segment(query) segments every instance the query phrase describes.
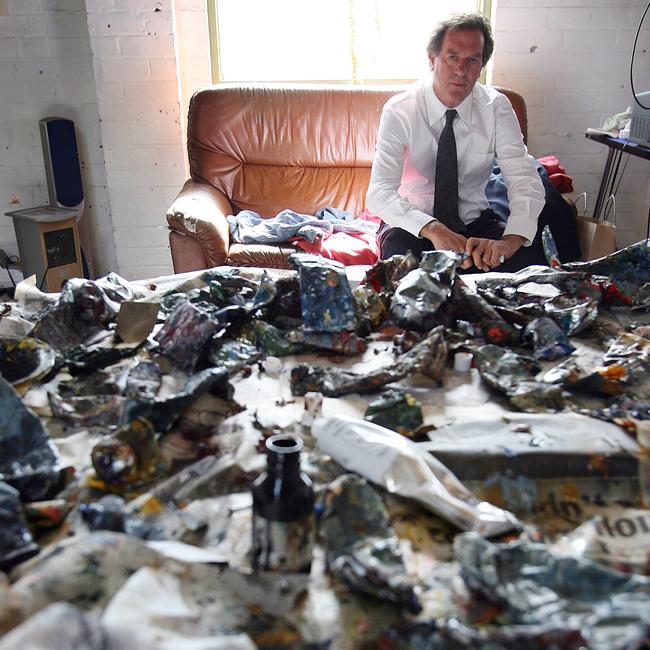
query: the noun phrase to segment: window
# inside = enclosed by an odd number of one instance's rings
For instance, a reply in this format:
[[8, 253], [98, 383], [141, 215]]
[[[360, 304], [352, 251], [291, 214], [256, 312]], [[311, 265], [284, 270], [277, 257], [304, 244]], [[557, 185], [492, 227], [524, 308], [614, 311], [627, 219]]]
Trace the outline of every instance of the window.
[[489, 0], [291, 0], [208, 0], [211, 38], [213, 81], [273, 81], [371, 83], [417, 79], [427, 71], [426, 44], [435, 25], [452, 12], [489, 11]]

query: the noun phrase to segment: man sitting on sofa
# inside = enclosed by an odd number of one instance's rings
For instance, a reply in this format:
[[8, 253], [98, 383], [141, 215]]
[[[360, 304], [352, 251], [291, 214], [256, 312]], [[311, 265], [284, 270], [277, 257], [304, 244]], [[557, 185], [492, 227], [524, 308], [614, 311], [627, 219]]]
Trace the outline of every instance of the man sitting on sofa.
[[[427, 49], [432, 75], [386, 102], [381, 117], [367, 198], [367, 208], [385, 222], [378, 236], [382, 259], [411, 250], [416, 256], [427, 250], [444, 249], [468, 254], [462, 268], [484, 271], [515, 271], [531, 264], [546, 264], [537, 220], [545, 204], [545, 192], [532, 157], [528, 155], [514, 110], [506, 97], [492, 88], [476, 82], [493, 51], [494, 44], [489, 21], [479, 14], [458, 14], [441, 23], [433, 33]], [[499, 167], [507, 185], [510, 214], [505, 225], [490, 208], [485, 190], [495, 163]]]

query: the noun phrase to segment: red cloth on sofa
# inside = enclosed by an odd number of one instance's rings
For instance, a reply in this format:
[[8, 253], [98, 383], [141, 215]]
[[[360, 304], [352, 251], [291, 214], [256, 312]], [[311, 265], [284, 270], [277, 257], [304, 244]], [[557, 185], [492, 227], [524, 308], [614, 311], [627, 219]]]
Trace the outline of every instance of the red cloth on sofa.
[[[297, 238], [294, 242], [301, 250], [318, 254], [326, 258], [335, 260], [347, 265], [373, 265], [379, 260], [379, 248], [376, 235], [368, 233], [360, 233], [336, 232], [325, 239], [320, 238], [313, 243]], [[375, 223], [381, 228], [382, 222], [380, 218], [365, 210], [355, 218]]]
[[302, 250], [320, 255], [326, 258], [336, 260], [346, 265], [373, 265], [379, 260], [379, 251], [375, 235], [362, 233], [354, 234], [343, 232], [336, 232], [326, 239], [319, 238], [313, 244], [301, 239], [294, 242]]
[[572, 178], [566, 174], [566, 170], [559, 162], [558, 157], [551, 155], [537, 159], [545, 169], [549, 175], [549, 179], [553, 185], [557, 188], [560, 193], [566, 193], [573, 192]]

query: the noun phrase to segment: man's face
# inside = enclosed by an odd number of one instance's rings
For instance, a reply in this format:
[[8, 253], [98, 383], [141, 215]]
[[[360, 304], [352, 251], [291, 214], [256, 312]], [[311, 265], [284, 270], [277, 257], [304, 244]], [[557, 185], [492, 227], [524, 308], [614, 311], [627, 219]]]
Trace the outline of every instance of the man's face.
[[482, 67], [482, 54], [484, 46], [484, 38], [482, 32], [476, 29], [456, 29], [445, 34], [439, 55], [431, 55], [430, 60], [434, 74], [433, 87], [435, 93], [439, 100], [449, 108], [455, 108], [470, 94], [481, 73]]

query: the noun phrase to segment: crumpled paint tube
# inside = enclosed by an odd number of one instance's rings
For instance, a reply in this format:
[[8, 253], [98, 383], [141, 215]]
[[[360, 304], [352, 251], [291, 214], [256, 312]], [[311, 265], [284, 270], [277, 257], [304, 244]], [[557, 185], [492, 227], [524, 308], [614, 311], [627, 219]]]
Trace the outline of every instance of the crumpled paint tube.
[[623, 370], [624, 374], [622, 379], [624, 380], [628, 394], [639, 399], [650, 400], [650, 375], [648, 371], [650, 367], [650, 339], [633, 333], [622, 333], [611, 345], [604, 355], [603, 362], [609, 367], [616, 366]]
[[53, 369], [57, 360], [55, 351], [45, 342], [34, 338], [28, 337], [19, 338], [15, 337], [0, 337], [0, 375], [19, 389], [24, 388], [33, 382], [41, 380]]
[[402, 327], [415, 329], [419, 331], [428, 331], [437, 323], [436, 312], [451, 296], [453, 283], [456, 276], [456, 267], [461, 259], [461, 255], [447, 251], [431, 251], [424, 253], [420, 267], [411, 271], [401, 280], [394, 293], [390, 307], [391, 314], [396, 323]]
[[550, 318], [537, 318], [528, 323], [524, 332], [524, 340], [528, 342], [532, 345], [535, 357], [540, 360], [552, 360], [567, 356], [574, 352], [576, 348], [572, 345], [563, 330]]
[[621, 395], [623, 391], [622, 380], [625, 374], [625, 369], [618, 365], [605, 366], [593, 357], [582, 355], [584, 356], [573, 356], [566, 359], [546, 372], [542, 377], [542, 381], [551, 384], [558, 384], [572, 392], [587, 393], [599, 396], [612, 397]]
[[297, 273], [290, 276], [284, 277], [282, 276], [278, 277], [274, 276], [273, 281], [276, 292], [273, 301], [266, 306], [263, 311], [265, 319], [270, 322], [274, 322], [277, 317], [288, 317], [301, 320], [302, 316], [300, 300], [300, 285]]
[[553, 319], [569, 335], [585, 331], [592, 326], [598, 315], [598, 308], [603, 296], [603, 289], [588, 273], [560, 271], [545, 267], [530, 266], [514, 274], [508, 274], [507, 279], [502, 276], [494, 277], [477, 277], [475, 281], [477, 290], [491, 305], [502, 310], [506, 308], [510, 319], [516, 314], [524, 318], [547, 316]]
[[46, 499], [61, 487], [62, 471], [59, 453], [39, 417], [26, 407], [14, 389], [4, 378], [0, 376], [0, 479], [19, 490], [22, 501], [36, 501]]
[[72, 375], [106, 367], [126, 358], [134, 355], [139, 346], [126, 343], [121, 343], [111, 348], [109, 341], [104, 340], [104, 342], [94, 345], [81, 345], [73, 346], [67, 349], [64, 356], [64, 362]]
[[179, 303], [158, 333], [154, 337], [159, 343], [163, 353], [171, 358], [182, 368], [191, 371], [194, 367], [207, 341], [220, 329], [220, 325], [217, 321], [213, 320], [208, 312], [187, 301]]
[[410, 250], [404, 255], [395, 255], [386, 260], [380, 260], [368, 270], [362, 283], [370, 285], [376, 292], [387, 292], [392, 294], [394, 289], [402, 278], [406, 276], [409, 272], [419, 266], [419, 260]]
[[319, 519], [319, 535], [324, 542], [329, 570], [354, 589], [402, 606], [416, 614], [422, 609], [411, 581], [407, 576], [399, 547], [399, 542], [390, 522], [389, 514], [381, 497], [367, 481], [354, 474], [344, 474], [327, 485], [323, 515]]
[[62, 398], [54, 392], [48, 391], [48, 401], [54, 417], [66, 422], [86, 427], [100, 425], [105, 427], [117, 425], [123, 419], [127, 401], [125, 397], [113, 394], [102, 394]]
[[383, 323], [387, 316], [388, 312], [388, 299], [386, 295], [378, 292], [373, 287], [368, 284], [358, 284], [352, 291], [357, 306], [358, 318], [364, 321], [372, 328], [377, 328]]
[[298, 268], [300, 282], [302, 315], [305, 331], [328, 332], [354, 331], [357, 324], [352, 293], [345, 272], [345, 268], [340, 262], [305, 253], [295, 253], [289, 256], [289, 262]]
[[601, 291], [591, 278], [590, 273], [584, 270], [580, 271], [555, 270], [547, 267], [530, 266], [511, 274], [507, 274], [507, 282], [504, 282], [504, 275], [496, 275], [477, 276], [474, 281], [478, 291], [491, 290], [498, 294], [502, 294], [505, 290], [509, 295], [514, 290], [518, 291], [522, 287], [531, 283], [552, 285], [558, 292], [598, 297]]
[[329, 418], [316, 420], [312, 428], [321, 449], [348, 470], [355, 471], [374, 483], [383, 487], [389, 492], [412, 498], [430, 510], [466, 531], [475, 531], [484, 536], [494, 536], [517, 528], [519, 524], [515, 515], [476, 498], [450, 471], [429, 453], [420, 451], [416, 444], [397, 433], [371, 423], [345, 416], [336, 416]]
[[18, 490], [0, 480], [0, 571], [8, 572], [15, 565], [39, 553], [39, 548], [34, 542], [25, 520]]
[[433, 621], [407, 621], [391, 627], [383, 631], [378, 640], [377, 647], [393, 650], [411, 650], [415, 648], [425, 648], [433, 650], [547, 650], [551, 649], [572, 650], [583, 650], [587, 647], [587, 641], [578, 630], [568, 628], [556, 629], [541, 625], [535, 626], [483, 626], [479, 628], [471, 627], [455, 619], [440, 619]]
[[82, 345], [84, 341], [105, 329], [99, 325], [76, 318], [72, 304], [65, 302], [60, 302], [48, 306], [33, 318], [36, 322], [31, 334], [36, 338], [44, 341], [60, 352], [65, 352], [69, 349]]
[[505, 393], [515, 380], [533, 380], [535, 375], [541, 368], [532, 357], [521, 355], [498, 346], [492, 345], [485, 345], [478, 348], [474, 354], [476, 364], [484, 381], [492, 387]]
[[638, 288], [650, 281], [650, 240], [644, 239], [609, 255], [595, 260], [565, 264], [562, 268], [569, 271], [587, 272], [597, 276], [604, 276], [602, 287], [604, 300], [611, 304], [631, 305], [636, 303]]
[[60, 301], [69, 302], [73, 304], [76, 317], [105, 326], [114, 321], [119, 311], [119, 302], [115, 300], [117, 296], [112, 292], [108, 292], [97, 282], [80, 278], [70, 278], [64, 285], [61, 291]]
[[180, 301], [188, 300], [201, 309], [208, 312], [221, 322], [226, 320], [217, 314], [227, 307], [236, 308], [245, 314], [255, 311], [273, 299], [275, 287], [270, 285], [269, 276], [264, 273], [259, 283], [241, 276], [237, 274], [238, 269], [231, 267], [235, 273], [223, 272], [223, 269], [215, 269], [204, 279], [206, 285], [183, 290], [169, 291], [161, 300], [160, 307], [162, 313], [168, 315], [176, 309]]
[[388, 390], [381, 394], [367, 406], [364, 416], [365, 420], [385, 427], [408, 437], [412, 437], [416, 429], [423, 424], [422, 410], [421, 405], [411, 394], [398, 390]]
[[261, 354], [256, 346], [245, 341], [218, 338], [212, 340], [209, 346], [208, 360], [212, 366], [223, 367], [227, 370], [230, 376], [235, 376], [245, 365], [251, 365], [260, 359]]
[[557, 629], [578, 627], [589, 642], [588, 647], [597, 650], [621, 650], [640, 647], [650, 628], [650, 579], [642, 576], [622, 573], [598, 565], [593, 562], [554, 554], [543, 544], [516, 541], [511, 543], [493, 544], [472, 533], [455, 536], [454, 553], [461, 566], [461, 574], [469, 588], [492, 601], [505, 606], [508, 622], [518, 625], [544, 625]]
[[178, 418], [178, 416], [202, 394], [208, 391], [216, 397], [220, 397], [228, 403], [231, 415], [240, 412], [241, 408], [232, 398], [235, 389], [228, 380], [228, 371], [223, 368], [208, 368], [191, 376], [181, 391], [163, 399], [150, 399], [140, 398], [127, 400], [122, 415], [122, 423], [128, 423], [139, 417], [145, 417], [153, 423], [156, 432], [166, 431]]
[[59, 351], [65, 351], [74, 346], [80, 345], [90, 337], [108, 326], [116, 317], [119, 310], [119, 303], [125, 300], [134, 298], [136, 293], [129, 283], [114, 273], [110, 273], [97, 281], [74, 278], [65, 283], [59, 296], [55, 303], [46, 305], [35, 317], [37, 323], [34, 329], [34, 336], [47, 342]]
[[519, 343], [519, 332], [503, 318], [488, 302], [483, 296], [467, 287], [458, 276], [454, 282], [452, 290], [452, 299], [453, 309], [456, 319], [466, 320], [473, 323], [479, 323], [484, 336], [488, 342], [501, 345], [510, 344], [515, 345]]
[[561, 294], [543, 303], [544, 313], [555, 321], [569, 336], [587, 331], [594, 325], [599, 313], [599, 302], [596, 298], [586, 297], [583, 298]]
[[91, 455], [92, 463], [98, 478], [115, 490], [134, 488], [142, 485], [162, 476], [165, 466], [153, 425], [146, 418], [140, 417], [117, 430], [113, 436], [108, 436], [99, 441], [93, 448]]
[[142, 518], [126, 512], [124, 498], [114, 494], [110, 494], [102, 497], [96, 502], [80, 503], [78, 507], [81, 516], [91, 531], [100, 530], [107, 530], [115, 532], [122, 532], [146, 540], [155, 540], [164, 538], [162, 528], [153, 523], [147, 522]]
[[542, 412], [550, 410], [561, 410], [564, 406], [564, 400], [560, 386], [533, 380], [535, 375], [540, 369], [534, 359], [494, 345], [483, 345], [474, 352], [474, 359], [482, 379], [492, 388], [505, 394], [510, 400], [513, 406], [519, 410], [530, 412]]
[[125, 396], [134, 399], [155, 399], [162, 382], [163, 373], [161, 368], [156, 362], [144, 359], [138, 362], [135, 366], [130, 369], [126, 378]]
[[439, 326], [432, 331], [429, 336], [400, 356], [392, 366], [367, 373], [362, 374], [342, 369], [298, 364], [292, 369], [290, 381], [292, 393], [296, 395], [303, 395], [308, 392], [319, 392], [330, 398], [355, 392], [364, 392], [373, 391], [389, 383], [400, 380], [414, 372], [418, 372], [438, 382], [442, 381], [442, 375], [446, 364], [447, 348], [443, 332], [443, 327]]
[[551, 232], [550, 228], [547, 224], [542, 231], [542, 243], [544, 252], [551, 268], [558, 269], [561, 264], [557, 247]]
[[507, 394], [511, 404], [514, 408], [520, 411], [530, 413], [539, 413], [560, 411], [564, 409], [566, 404], [562, 391], [559, 387], [546, 384], [542, 382], [534, 381], [522, 381], [512, 385]]
[[250, 326], [245, 330], [251, 330], [251, 338], [259, 349], [266, 355], [281, 357], [299, 353], [304, 349], [304, 345], [302, 341], [295, 342], [288, 339], [287, 333], [270, 323], [260, 320], [252, 320]]

